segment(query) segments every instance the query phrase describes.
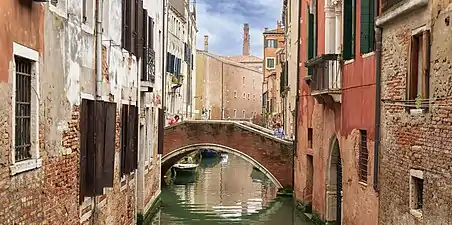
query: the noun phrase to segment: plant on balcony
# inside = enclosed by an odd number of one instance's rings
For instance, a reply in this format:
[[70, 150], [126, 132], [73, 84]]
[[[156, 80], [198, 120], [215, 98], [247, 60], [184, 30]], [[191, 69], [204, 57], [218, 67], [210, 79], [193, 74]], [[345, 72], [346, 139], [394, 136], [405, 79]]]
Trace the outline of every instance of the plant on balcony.
[[183, 80], [184, 76], [185, 75], [181, 74], [178, 76], [174, 75], [170, 75], [172, 76], [171, 79], [172, 83], [177, 85], [181, 85], [183, 84]]
[[416, 98], [415, 100], [415, 104], [417, 109], [420, 109], [422, 105], [422, 97], [421, 93], [418, 93]]

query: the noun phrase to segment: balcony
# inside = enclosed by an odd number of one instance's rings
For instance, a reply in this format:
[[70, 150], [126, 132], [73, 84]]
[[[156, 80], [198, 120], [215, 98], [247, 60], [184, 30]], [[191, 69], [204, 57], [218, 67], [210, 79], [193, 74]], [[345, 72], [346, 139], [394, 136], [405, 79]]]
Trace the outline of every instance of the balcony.
[[146, 54], [143, 58], [143, 63], [141, 81], [141, 90], [145, 92], [152, 92], [154, 83], [155, 83], [155, 51], [152, 49], [148, 48], [147, 50], [146, 48]]
[[324, 104], [341, 103], [341, 74], [340, 63], [338, 59], [339, 54], [323, 54], [305, 62], [305, 67], [312, 69], [312, 75], [308, 75], [305, 79], [305, 82], [310, 86], [311, 90], [311, 95], [318, 100], [319, 103]]

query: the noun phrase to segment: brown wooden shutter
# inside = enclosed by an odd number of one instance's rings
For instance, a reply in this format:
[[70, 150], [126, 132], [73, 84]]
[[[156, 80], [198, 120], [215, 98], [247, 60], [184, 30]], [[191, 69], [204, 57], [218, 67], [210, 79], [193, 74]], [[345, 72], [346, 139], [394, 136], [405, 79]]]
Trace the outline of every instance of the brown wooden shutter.
[[428, 99], [429, 97], [429, 82], [430, 62], [430, 31], [428, 30], [423, 32], [423, 37], [422, 41], [423, 47], [422, 45], [423, 53], [423, 66], [422, 64], [423, 72], [423, 80], [418, 82], [422, 82], [422, 98], [424, 99]]
[[134, 25], [133, 20], [133, 7], [131, 7], [135, 4], [132, 4], [131, 0], [125, 0], [126, 2], [126, 10], [125, 15], [126, 19], [125, 28], [125, 49], [129, 51], [130, 52], [132, 51], [133, 41], [133, 29]]
[[116, 132], [116, 103], [106, 103], [106, 110], [105, 133], [105, 149], [104, 154], [103, 187], [113, 187], [114, 171], [115, 142]]
[[130, 161], [129, 162], [130, 169], [129, 172], [131, 172], [137, 169], [137, 159], [138, 153], [137, 155], [138, 139], [138, 110], [136, 106], [130, 106], [129, 119], [129, 131], [128, 135], [130, 143], [129, 147], [129, 151], [130, 155], [128, 156]]
[[412, 87], [413, 79], [412, 72], [414, 68], [413, 67], [413, 49], [415, 41], [415, 37], [411, 37], [409, 42], [408, 49], [408, 56], [407, 54], [408, 59], [407, 60], [408, 64], [406, 80], [406, 86], [407, 84], [406, 93], [406, 100], [410, 100], [412, 97], [413, 90], [415, 92]]
[[96, 111], [96, 117], [95, 124], [96, 130], [95, 137], [96, 145], [95, 162], [96, 160], [95, 167], [95, 173], [96, 177], [95, 181], [95, 195], [103, 195], [103, 186], [104, 164], [105, 136], [105, 124], [106, 120], [105, 111], [106, 111], [105, 106], [106, 104], [102, 101], [96, 101], [95, 107]]
[[143, 36], [143, 51], [142, 70], [142, 80], [148, 81], [147, 63], [148, 65], [148, 32], [149, 34], [148, 27], [148, 16], [147, 10], [143, 10]]
[[136, 41], [135, 46], [136, 50], [135, 51], [137, 58], [137, 60], [143, 58], [143, 48], [144, 44], [143, 33], [143, 0], [137, 0], [136, 3], [136, 11], [135, 9], [136, 15], [136, 21], [135, 25], [136, 35]]
[[127, 161], [128, 143], [127, 132], [128, 134], [128, 105], [122, 105], [121, 114], [121, 175], [128, 173]]
[[80, 113], [80, 165], [79, 186], [79, 204], [83, 204], [84, 198], [87, 192], [86, 187], [86, 179], [87, 157], [87, 140], [88, 120], [89, 112], [88, 108], [88, 104], [86, 99], [83, 99], [81, 104]]
[[148, 44], [149, 48], [154, 49], [154, 23], [155, 23], [152, 17], [149, 17], [149, 35]]
[[86, 188], [85, 197], [91, 197], [95, 195], [95, 186], [94, 188], [95, 180], [95, 151], [96, 151], [94, 134], [95, 136], [95, 118], [94, 114], [95, 110], [95, 102], [91, 100], [86, 100], [87, 102], [88, 113], [87, 130], [83, 131], [87, 133], [86, 142], [86, 157], [85, 180], [86, 184], [85, 188]]

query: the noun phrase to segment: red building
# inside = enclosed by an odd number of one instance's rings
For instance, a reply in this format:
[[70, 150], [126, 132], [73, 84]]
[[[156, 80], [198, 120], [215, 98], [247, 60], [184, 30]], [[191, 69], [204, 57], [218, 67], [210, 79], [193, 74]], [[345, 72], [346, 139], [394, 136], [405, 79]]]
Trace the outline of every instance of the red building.
[[347, 225], [378, 224], [378, 196], [373, 184], [374, 172], [374, 165], [375, 95], [375, 67], [373, 22], [375, 13], [373, 0], [315, 1], [301, 1], [300, 8], [300, 28], [301, 40], [299, 61], [305, 65], [300, 68], [297, 149], [295, 168], [295, 191], [298, 202], [312, 207], [312, 212], [318, 215], [322, 220]]

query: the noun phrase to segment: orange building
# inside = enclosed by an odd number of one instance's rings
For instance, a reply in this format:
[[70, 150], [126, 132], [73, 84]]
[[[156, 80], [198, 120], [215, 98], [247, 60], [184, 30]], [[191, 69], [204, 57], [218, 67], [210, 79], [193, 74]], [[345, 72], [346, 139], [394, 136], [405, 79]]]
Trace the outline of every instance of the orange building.
[[283, 108], [281, 98], [281, 94], [280, 81], [283, 70], [283, 65], [285, 61], [284, 56], [285, 38], [284, 33], [284, 29], [281, 22], [278, 21], [276, 29], [268, 30], [266, 27], [263, 34], [264, 40], [264, 56], [263, 79], [262, 109], [263, 117], [266, 121], [266, 125], [272, 127], [277, 122], [282, 123], [282, 116]]

